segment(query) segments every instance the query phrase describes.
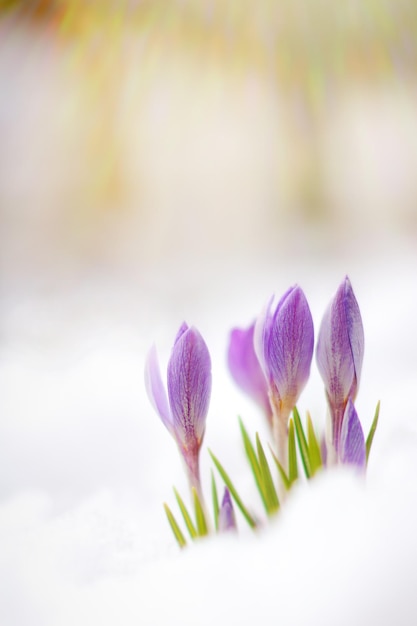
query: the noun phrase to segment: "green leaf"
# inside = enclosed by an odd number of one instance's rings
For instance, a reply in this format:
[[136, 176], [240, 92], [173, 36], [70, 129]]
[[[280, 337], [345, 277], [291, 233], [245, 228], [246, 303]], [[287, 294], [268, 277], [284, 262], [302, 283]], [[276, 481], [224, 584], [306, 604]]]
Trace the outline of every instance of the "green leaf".
[[266, 512], [268, 512], [268, 504], [266, 491], [264, 486], [263, 481], [262, 473], [259, 461], [252, 443], [248, 435], [243, 423], [241, 419], [239, 419], [239, 422], [244, 444], [245, 451], [259, 492], [261, 496], [263, 504], [265, 508]]
[[191, 538], [194, 539], [198, 537], [197, 531], [194, 525], [190, 515], [181, 497], [174, 487], [174, 493], [181, 512], [189, 533]]
[[215, 479], [213, 471], [211, 471], [211, 476], [212, 496], [213, 510], [214, 518], [215, 530], [218, 531], [219, 511], [220, 510], [217, 489]]
[[289, 421], [288, 438], [288, 456], [289, 472], [288, 479], [290, 487], [298, 478], [298, 467], [296, 450], [295, 439], [295, 434], [294, 423], [291, 417]]
[[279, 507], [279, 502], [276, 490], [273, 481], [269, 466], [258, 434], [257, 432], [256, 437], [256, 442], [263, 487], [265, 492], [265, 499], [267, 503], [267, 513], [270, 515], [276, 512]]
[[368, 462], [368, 460], [371, 448], [378, 423], [379, 418], [380, 406], [380, 401], [378, 401], [376, 408], [375, 414], [366, 442], [366, 462]]
[[230, 478], [225, 470], [213, 453], [209, 449], [209, 453], [218, 471], [229, 490], [231, 495], [242, 514], [251, 528], [256, 529], [256, 523], [243, 503], [234, 486]]
[[291, 483], [286, 473], [275, 454], [271, 447], [270, 446], [270, 451], [274, 461], [276, 465], [283, 483], [286, 490], [289, 491], [291, 487]]
[[194, 504], [195, 512], [197, 527], [198, 536], [202, 537], [208, 534], [208, 530], [204, 510], [200, 500], [199, 496], [195, 487], [192, 487], [192, 492]]
[[164, 503], [163, 505], [169, 523], [180, 548], [184, 548], [186, 545], [186, 541], [183, 534], [180, 529], [176, 521], [174, 516], [166, 503]]
[[311, 475], [313, 476], [322, 466], [322, 462], [320, 446], [315, 433], [314, 428], [310, 414], [307, 411], [307, 433], [308, 441], [309, 455], [311, 467]]
[[293, 412], [294, 421], [295, 429], [301, 457], [305, 472], [307, 478], [310, 478], [312, 474], [311, 469], [311, 464], [309, 454], [309, 450], [307, 442], [302, 425], [301, 421], [300, 416], [296, 407], [294, 407]]

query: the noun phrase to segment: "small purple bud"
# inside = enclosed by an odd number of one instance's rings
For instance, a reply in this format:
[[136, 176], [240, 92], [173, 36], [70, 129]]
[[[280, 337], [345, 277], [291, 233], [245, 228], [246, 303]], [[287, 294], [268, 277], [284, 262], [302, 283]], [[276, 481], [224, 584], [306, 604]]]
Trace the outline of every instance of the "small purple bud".
[[219, 513], [219, 531], [222, 532], [231, 531], [235, 531], [237, 528], [234, 510], [229, 490], [225, 488], [222, 502]]
[[341, 463], [346, 464], [354, 465], [363, 470], [366, 464], [366, 449], [364, 436], [362, 428], [355, 408], [353, 402], [349, 399], [347, 403], [342, 423], [340, 443], [340, 451], [339, 455]]
[[264, 412], [271, 425], [272, 421], [272, 413], [269, 400], [267, 383], [254, 349], [254, 335], [255, 321], [246, 329], [242, 329], [236, 328], [231, 331], [228, 352], [228, 364], [230, 372], [236, 384], [260, 406]]
[[145, 369], [145, 382], [148, 395], [151, 402], [161, 419], [176, 441], [187, 467], [190, 483], [200, 493], [199, 461], [198, 463], [199, 452], [203, 438], [211, 391], [211, 364], [210, 357], [206, 344], [198, 331], [194, 328], [183, 324], [180, 328], [176, 338], [169, 361], [167, 376], [168, 399], [161, 378], [155, 347], [152, 348], [148, 356]]
[[358, 390], [362, 366], [364, 350], [364, 332], [359, 307], [348, 277], [346, 277], [340, 286], [325, 312], [320, 329], [316, 352], [317, 365], [325, 386], [332, 422], [332, 443], [337, 454], [339, 448], [341, 427], [343, 417], [348, 399], [350, 398], [354, 401]]
[[256, 322], [254, 342], [255, 350], [267, 381], [270, 400], [273, 410], [274, 431], [279, 459], [286, 465], [286, 447], [288, 418], [298, 399], [309, 377], [314, 344], [314, 332], [312, 316], [305, 296], [301, 288], [296, 285], [287, 291], [276, 306], [272, 307], [273, 299], [271, 299], [266, 308]]

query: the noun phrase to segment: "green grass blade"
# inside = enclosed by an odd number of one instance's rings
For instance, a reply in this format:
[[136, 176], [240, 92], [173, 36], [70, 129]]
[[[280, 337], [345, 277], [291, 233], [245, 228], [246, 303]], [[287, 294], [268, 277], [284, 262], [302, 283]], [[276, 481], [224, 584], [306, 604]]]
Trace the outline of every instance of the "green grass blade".
[[191, 517], [181, 497], [174, 487], [174, 493], [185, 523], [191, 538], [194, 539], [198, 537], [197, 531], [194, 525]]
[[368, 460], [371, 448], [378, 423], [379, 418], [380, 406], [380, 401], [378, 401], [376, 408], [375, 414], [366, 442], [366, 462], [368, 462]]
[[251, 528], [256, 529], [256, 523], [243, 503], [234, 486], [230, 478], [226, 472], [221, 464], [212, 452], [209, 449], [209, 453], [218, 471], [229, 490], [231, 495], [242, 514]]
[[180, 548], [184, 548], [186, 545], [186, 540], [177, 523], [174, 516], [166, 503], [164, 503], [164, 509], [169, 523]]
[[267, 513], [270, 515], [276, 512], [279, 507], [279, 502], [276, 490], [273, 481], [269, 466], [258, 433], [256, 435], [256, 443], [259, 462], [262, 477], [262, 481], [265, 491], [267, 506]]
[[293, 412], [294, 422], [296, 434], [302, 461], [306, 476], [310, 478], [312, 474], [311, 471], [311, 465], [309, 455], [309, 450], [307, 442], [302, 425], [301, 421], [300, 416], [296, 407], [294, 407]]
[[208, 534], [208, 530], [205, 516], [204, 509], [202, 505], [196, 489], [192, 486], [192, 493], [194, 504], [197, 529], [198, 536], [200, 537], [204, 536]]
[[307, 411], [307, 432], [309, 453], [311, 468], [311, 474], [312, 476], [323, 466], [322, 462], [320, 446], [315, 433], [314, 428], [310, 414]]
[[211, 473], [212, 501], [214, 518], [215, 530], [218, 531], [219, 513], [220, 510], [219, 503], [217, 488], [213, 471]]
[[288, 478], [290, 487], [298, 478], [298, 467], [296, 450], [295, 439], [295, 432], [293, 419], [291, 418], [289, 422], [288, 437], [288, 457], [289, 473]]
[[268, 499], [265, 486], [263, 482], [263, 477], [259, 461], [252, 443], [241, 419], [239, 419], [240, 427], [244, 444], [245, 452], [252, 470], [253, 475], [265, 509], [268, 513]]
[[291, 487], [291, 483], [285, 471], [279, 461], [274, 452], [270, 446], [270, 451], [277, 468], [284, 486], [287, 491], [289, 491]]

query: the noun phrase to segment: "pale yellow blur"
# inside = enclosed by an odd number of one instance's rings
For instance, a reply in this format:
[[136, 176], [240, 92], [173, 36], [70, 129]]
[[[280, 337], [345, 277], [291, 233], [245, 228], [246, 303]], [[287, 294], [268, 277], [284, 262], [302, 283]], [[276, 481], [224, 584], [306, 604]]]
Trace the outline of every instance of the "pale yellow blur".
[[331, 252], [358, 232], [366, 238], [417, 234], [417, 10], [411, 1], [333, 3], [329, 0], [156, 1], [152, 2], [51, 0], [40, 2], [31, 13], [22, 2], [4, 2], [0, 20], [0, 222], [3, 264], [12, 278], [67, 263], [90, 265], [146, 264], [176, 257], [192, 259], [229, 254], [262, 254], [265, 249], [290, 250], [295, 237], [314, 253], [326, 247]]

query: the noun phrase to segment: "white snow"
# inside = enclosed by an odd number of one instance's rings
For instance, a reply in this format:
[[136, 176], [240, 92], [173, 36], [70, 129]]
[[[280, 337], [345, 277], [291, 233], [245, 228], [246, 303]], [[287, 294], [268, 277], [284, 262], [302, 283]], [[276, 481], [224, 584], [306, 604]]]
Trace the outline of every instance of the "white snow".
[[[73, 57], [43, 35], [19, 30], [15, 37], [5, 37], [0, 58], [0, 114], [0, 223], [2, 266], [0, 337], [0, 626], [200, 626], [224, 623], [293, 626], [414, 626], [417, 622], [417, 308], [415, 84], [396, 92], [392, 84], [342, 91], [330, 99], [307, 157], [309, 121], [288, 114], [298, 97], [287, 99], [268, 77], [251, 74], [241, 84], [217, 67], [200, 89], [200, 68], [182, 52], [171, 59], [160, 41], [148, 82], [137, 85], [142, 42], [131, 39], [122, 54], [123, 77], [105, 84], [122, 90], [91, 97], [89, 68], [70, 73]], [[206, 448], [212, 449], [228, 470], [247, 504], [262, 516], [261, 504], [243, 454], [237, 419], [241, 415], [250, 434], [259, 431], [264, 442], [268, 433], [256, 408], [235, 387], [224, 364], [229, 328], [249, 324], [273, 292], [279, 295], [296, 282], [305, 290], [317, 332], [324, 309], [345, 274], [349, 275], [361, 309], [365, 331], [365, 360], [356, 409], [367, 433], [377, 401], [381, 400], [380, 420], [365, 482], [345, 469], [330, 471], [296, 487], [277, 518], [253, 535], [238, 512], [239, 534], [209, 538], [179, 551], [161, 507], [166, 500], [176, 514], [173, 484], [185, 497], [187, 486], [175, 445], [146, 398], [143, 373], [146, 352], [155, 341], [163, 368], [182, 320], [199, 327], [213, 360], [213, 391], [201, 459], [204, 487], [209, 489], [211, 464]], [[107, 199], [104, 185], [97, 206], [87, 204], [102, 176], [107, 140], [120, 159], [120, 183], [124, 190], [111, 208], [98, 206]], [[314, 363], [311, 378], [298, 404], [302, 416], [309, 409], [318, 428], [322, 428], [326, 409], [322, 383]], [[323, 214], [297, 206], [314, 191], [309, 175], [322, 176], [319, 202], [329, 202]], [[95, 144], [88, 132], [103, 105], [104, 139]], [[95, 72], [97, 50], [93, 41], [89, 63]], [[8, 34], [9, 23], [3, 22], [1, 34]], [[113, 123], [106, 137], [108, 115]]]
[[[1, 385], [0, 459], [2, 496], [0, 511], [0, 555], [1, 623], [7, 626], [63, 626], [77, 624], [210, 624], [232, 618], [235, 623], [336, 624], [412, 624], [417, 617], [417, 600], [414, 588], [417, 571], [417, 427], [414, 395], [416, 336], [412, 327], [417, 311], [412, 272], [399, 252], [396, 261], [398, 281], [383, 280], [382, 268], [369, 265], [366, 274], [351, 279], [364, 317], [366, 344], [364, 374], [357, 405], [365, 430], [369, 428], [376, 402], [381, 398], [381, 414], [366, 482], [346, 470], [330, 471], [295, 489], [278, 518], [253, 536], [238, 513], [239, 536], [212, 537], [179, 552], [164, 516], [161, 502], [166, 501], [177, 511], [171, 488], [174, 483], [186, 495], [186, 487], [175, 445], [145, 397], [143, 382], [143, 366], [146, 350], [155, 339], [165, 363], [180, 318], [168, 311], [163, 324], [134, 322], [129, 314], [122, 325], [110, 308], [101, 327], [89, 323], [83, 328], [73, 328], [63, 313], [70, 302], [76, 310], [86, 297], [71, 291], [52, 325], [51, 345], [39, 344], [39, 338], [10, 339], [3, 347], [0, 367]], [[217, 286], [201, 294], [201, 301], [190, 300], [188, 320], [199, 326], [212, 352], [214, 385], [202, 463], [205, 485], [209, 485], [210, 464], [205, 447], [213, 449], [233, 476], [248, 503], [258, 514], [263, 512], [244, 459], [236, 418], [239, 411], [251, 433], [259, 430], [267, 438], [261, 416], [233, 385], [224, 364], [228, 328], [235, 323], [246, 323], [263, 301], [248, 306], [249, 294], [239, 284], [232, 304], [216, 296]], [[331, 274], [312, 266], [304, 272], [317, 329], [324, 306], [337, 287]], [[299, 403], [301, 411], [310, 408], [319, 425], [326, 410], [321, 383], [313, 364], [312, 377]], [[259, 267], [266, 281], [284, 290], [285, 273]], [[320, 282], [320, 298], [311, 290], [316, 280]], [[158, 298], [149, 298], [149, 307], [159, 306]], [[235, 307], [241, 310], [240, 319], [234, 319]], [[366, 284], [374, 285], [370, 295]]]

